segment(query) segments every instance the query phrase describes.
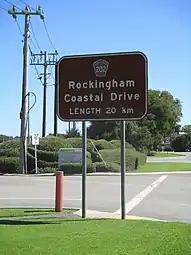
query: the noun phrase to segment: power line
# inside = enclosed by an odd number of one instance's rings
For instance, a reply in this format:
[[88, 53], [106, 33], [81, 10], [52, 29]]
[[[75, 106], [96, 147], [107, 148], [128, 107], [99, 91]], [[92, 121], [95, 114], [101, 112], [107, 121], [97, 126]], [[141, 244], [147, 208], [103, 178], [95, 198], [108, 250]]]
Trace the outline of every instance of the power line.
[[19, 31], [23, 37], [23, 34], [19, 24], [16, 18], [15, 20], [16, 24], [19, 30]]
[[23, 10], [11, 2], [7, 0], [3, 0], [6, 2], [11, 5], [16, 7], [18, 9], [22, 11]]
[[56, 52], [57, 52], [56, 48], [55, 48], [53, 43], [50, 37], [46, 24], [44, 20], [43, 21], [43, 22], [46, 33], [51, 45]]
[[30, 41], [32, 45], [33, 45], [36, 50], [38, 50], [38, 48], [34, 42], [32, 37], [30, 35]]
[[41, 48], [40, 47], [37, 39], [32, 25], [32, 22], [30, 21], [31, 30], [35, 41], [39, 50], [41, 51]]
[[27, 6], [31, 9], [35, 11], [37, 10], [35, 9], [25, 2], [26, 1], [20, 0], [20, 2]]
[[0, 4], [0, 9], [4, 10], [4, 11], [8, 12], [8, 10], [2, 6]]

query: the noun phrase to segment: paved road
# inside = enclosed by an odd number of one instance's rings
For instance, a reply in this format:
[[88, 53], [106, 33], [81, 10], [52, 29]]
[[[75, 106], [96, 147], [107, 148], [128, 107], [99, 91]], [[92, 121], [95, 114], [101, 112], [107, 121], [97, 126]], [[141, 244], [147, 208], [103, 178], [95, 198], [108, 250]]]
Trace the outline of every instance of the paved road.
[[[184, 156], [170, 157], [151, 157], [153, 156], [147, 157], [147, 162], [169, 162], [184, 163], [191, 163], [191, 152], [177, 152], [178, 153], [176, 154], [181, 154]], [[173, 152], [173, 153], [177, 153], [175, 152]]]
[[[191, 223], [191, 174], [173, 174], [166, 176], [160, 174], [153, 175], [126, 176], [126, 198], [128, 213], [128, 215], [157, 218], [158, 219], [173, 221], [179, 221]], [[4, 176], [0, 176], [0, 207], [54, 207], [55, 177], [51, 176], [50, 177]], [[120, 207], [120, 176], [87, 176], [87, 208], [90, 210], [94, 210], [106, 212], [116, 212]], [[64, 186], [64, 206], [67, 207], [81, 208], [81, 176], [74, 176], [72, 177], [65, 177]]]

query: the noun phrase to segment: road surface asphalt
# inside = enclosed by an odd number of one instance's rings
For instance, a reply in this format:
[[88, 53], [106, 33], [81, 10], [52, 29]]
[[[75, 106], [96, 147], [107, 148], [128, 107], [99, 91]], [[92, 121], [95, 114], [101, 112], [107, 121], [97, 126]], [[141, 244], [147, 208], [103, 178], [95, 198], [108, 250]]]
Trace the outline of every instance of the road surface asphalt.
[[[159, 174], [161, 173], [156, 174], [138, 175], [126, 175], [126, 214], [132, 216], [148, 217], [170, 221], [177, 221], [191, 223], [191, 174], [187, 173]], [[0, 176], [0, 208], [24, 207], [45, 208], [54, 207], [55, 199], [55, 176]], [[113, 213], [120, 216], [120, 175], [114, 176], [104, 175], [106, 176], [87, 176], [87, 209], [95, 211]], [[65, 207], [80, 209], [82, 204], [81, 189], [82, 180], [81, 176], [64, 176], [64, 198], [63, 202]]]

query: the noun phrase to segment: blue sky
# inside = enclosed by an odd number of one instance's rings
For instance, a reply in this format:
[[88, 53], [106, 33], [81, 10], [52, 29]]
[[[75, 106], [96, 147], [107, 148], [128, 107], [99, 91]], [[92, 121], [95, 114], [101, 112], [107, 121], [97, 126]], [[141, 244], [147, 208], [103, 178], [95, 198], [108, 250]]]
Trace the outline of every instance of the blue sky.
[[[40, 4], [45, 12], [45, 21], [52, 40], [60, 55], [95, 53], [127, 51], [139, 50], [144, 52], [147, 56], [149, 61], [149, 89], [169, 90], [174, 96], [179, 98], [183, 104], [183, 112], [182, 125], [191, 124], [190, 115], [191, 106], [190, 101], [191, 71], [191, 35], [190, 31], [191, 23], [191, 0], [143, 0], [99, 0], [95, 1], [87, 0], [73, 0], [67, 1], [59, 0], [55, 1], [41, 0], [26, 0], [33, 8]], [[1, 57], [0, 68], [1, 78], [0, 109], [0, 133], [17, 136], [20, 132], [20, 123], [19, 114], [21, 102], [22, 58], [22, 37], [13, 18], [0, 8], [0, 47]], [[35, 71], [33, 67], [29, 65], [29, 91], [34, 92], [37, 96], [37, 102], [31, 113], [31, 133], [41, 133], [42, 113], [42, 86], [38, 79]], [[54, 50], [49, 41], [44, 28], [43, 23], [38, 16], [33, 16], [31, 19], [34, 31], [41, 49], [53, 52]], [[49, 86], [48, 91], [47, 114], [47, 133], [53, 132], [53, 104], [54, 86]], [[66, 129], [66, 123], [59, 121], [59, 126], [58, 131], [63, 133]], [[4, 0], [0, 0], [0, 6], [7, 9], [12, 7]], [[23, 31], [24, 16], [18, 16], [18, 23]], [[25, 6], [18, 0], [9, 0], [21, 8]], [[38, 49], [35, 49], [31, 43], [32, 50], [38, 54]], [[54, 82], [51, 77], [48, 81], [50, 85]], [[41, 66], [39, 72], [43, 71]], [[79, 129], [81, 124], [78, 124]]]

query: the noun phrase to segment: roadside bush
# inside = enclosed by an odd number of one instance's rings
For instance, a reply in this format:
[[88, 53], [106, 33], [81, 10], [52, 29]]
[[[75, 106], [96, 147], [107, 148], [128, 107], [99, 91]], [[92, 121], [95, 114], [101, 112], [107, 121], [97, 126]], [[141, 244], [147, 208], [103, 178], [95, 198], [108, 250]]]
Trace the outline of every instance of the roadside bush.
[[38, 149], [44, 151], [57, 151], [57, 153], [60, 148], [72, 148], [71, 144], [65, 139], [53, 136], [47, 136], [49, 137], [44, 137], [40, 139], [40, 144], [38, 145]]
[[[37, 150], [37, 156], [38, 160], [40, 160], [48, 162], [54, 162], [58, 161], [58, 152], [47, 151]], [[34, 158], [35, 154], [35, 149], [33, 147], [29, 147], [28, 150], [28, 151]]]
[[[28, 173], [34, 173], [35, 165], [35, 157], [30, 154], [27, 154], [27, 165]], [[38, 160], [37, 164], [38, 168], [42, 168], [43, 169], [48, 167], [51, 168], [57, 168], [58, 166], [58, 162], [47, 162], [42, 160]]]
[[113, 163], [108, 163], [104, 164], [103, 162], [95, 162], [97, 163], [93, 163], [93, 165], [95, 168], [95, 172], [120, 172], [120, 168], [121, 169], [119, 164]]
[[19, 173], [20, 167], [19, 168], [20, 164], [19, 159], [18, 157], [0, 157], [0, 172], [3, 173]]
[[[146, 155], [136, 151], [132, 150], [126, 150], [126, 165], [127, 171], [132, 171], [136, 169], [141, 165], [143, 165], [146, 161]], [[102, 156], [105, 162], [110, 163], [115, 163], [120, 165], [121, 154], [120, 153], [120, 149], [114, 149], [112, 150], [101, 150], [100, 153]]]
[[1, 156], [10, 157], [19, 157], [19, 149], [15, 148], [5, 149], [1, 149], [0, 147], [0, 158]]
[[[58, 168], [46, 167], [44, 168], [38, 168], [38, 173], [42, 174], [45, 173], [56, 173], [57, 169]], [[33, 172], [35, 173], [35, 169]]]
[[94, 163], [97, 162], [102, 162], [102, 160], [100, 156], [97, 151], [92, 150], [91, 153], [92, 162]]
[[[114, 144], [116, 149], [119, 148], [121, 148], [121, 141], [119, 140], [111, 140], [110, 143]], [[126, 142], [126, 149], [130, 149], [135, 150], [135, 149], [130, 143]]]
[[156, 151], [149, 151], [147, 154], [147, 156], [155, 156], [156, 155]]
[[[64, 172], [65, 175], [80, 174], [82, 173], [82, 164], [80, 163], [65, 163], [61, 166], [60, 170]], [[90, 173], [95, 172], [95, 168], [93, 164], [87, 164], [87, 173]]]
[[15, 138], [15, 139], [8, 140], [4, 142], [0, 143], [0, 149], [3, 150], [15, 149], [19, 150], [20, 146], [20, 140]]
[[67, 143], [71, 145], [72, 148], [81, 148], [82, 146], [82, 138], [67, 138], [65, 139]]
[[103, 139], [99, 139], [101, 140], [96, 140], [92, 141], [97, 149], [99, 152], [99, 150], [110, 149], [115, 149], [117, 148], [115, 144], [110, 142]]

